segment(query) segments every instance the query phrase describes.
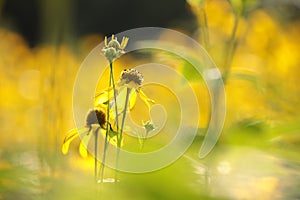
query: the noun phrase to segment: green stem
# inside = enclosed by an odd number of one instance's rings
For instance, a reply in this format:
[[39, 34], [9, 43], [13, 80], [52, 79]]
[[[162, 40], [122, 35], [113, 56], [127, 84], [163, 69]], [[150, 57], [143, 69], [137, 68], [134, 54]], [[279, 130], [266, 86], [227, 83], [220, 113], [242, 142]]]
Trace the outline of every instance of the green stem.
[[224, 69], [223, 80], [224, 84], [226, 83], [230, 70], [231, 65], [236, 48], [237, 44], [237, 42], [236, 35], [239, 22], [239, 16], [235, 16], [234, 26], [231, 35], [230, 40], [229, 40], [227, 52], [228, 52], [227, 57], [225, 59], [224, 65]]
[[[109, 124], [107, 121], [106, 130], [105, 139], [104, 146], [104, 150], [102, 159], [100, 173], [101, 173], [100, 178], [102, 184], [104, 177], [104, 171], [105, 163], [104, 165], [106, 158], [106, 154], [108, 142], [108, 136], [109, 128]], [[109, 105], [108, 107], [107, 111], [108, 109], [107, 119], [109, 119]]]
[[126, 116], [128, 104], [130, 92], [131, 92], [131, 88], [127, 88], [126, 95], [125, 103], [124, 107], [122, 120], [120, 134], [117, 140], [117, 148], [116, 163], [116, 167], [115, 182], [117, 182], [117, 172], [119, 160], [119, 157], [121, 145], [123, 134], [124, 127], [125, 123]]
[[[101, 173], [100, 178], [102, 184], [104, 177], [104, 170], [106, 157], [106, 153], [108, 144], [108, 134], [110, 129], [109, 125], [110, 113], [110, 93], [108, 90], [108, 95], [107, 110], [106, 127], [105, 139], [104, 146], [103, 156], [102, 159], [100, 173]], [[109, 88], [111, 87], [112, 83], [112, 63], [110, 63], [110, 69], [109, 74], [110, 72], [109, 78], [110, 76], [109, 83]]]
[[98, 172], [98, 158], [97, 160], [98, 154], [98, 136], [99, 128], [97, 128], [95, 132], [95, 147], [94, 154], [95, 152], [94, 161], [94, 170], [95, 182], [97, 182], [98, 176], [97, 178]]
[[124, 128], [125, 121], [127, 110], [128, 105], [129, 97], [131, 90], [131, 88], [127, 88], [126, 95], [125, 103], [124, 108], [122, 121], [120, 135], [120, 141], [117, 142], [119, 142], [119, 146], [120, 146], [122, 137], [122, 135]]
[[115, 122], [116, 120], [117, 134], [119, 131], [119, 126], [118, 113], [116, 97], [117, 96], [116, 93], [115, 87], [114, 76], [112, 62], [110, 65], [110, 70], [111, 74], [110, 72], [111, 76], [110, 76], [112, 83], [113, 89], [113, 93], [115, 105], [115, 112], [116, 118]]

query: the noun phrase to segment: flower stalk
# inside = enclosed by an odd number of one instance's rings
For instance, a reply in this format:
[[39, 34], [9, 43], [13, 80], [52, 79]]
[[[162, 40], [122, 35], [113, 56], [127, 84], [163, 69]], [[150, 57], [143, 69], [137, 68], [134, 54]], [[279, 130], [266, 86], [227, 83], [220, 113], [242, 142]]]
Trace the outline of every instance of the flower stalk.
[[110, 67], [110, 77], [112, 84], [113, 90], [113, 94], [115, 105], [114, 103], [115, 107], [115, 113], [116, 119], [115, 121], [117, 129], [117, 134], [119, 131], [119, 125], [118, 114], [117, 103], [116, 96], [117, 98], [115, 83], [114, 78], [113, 65], [111, 62]]
[[123, 133], [125, 122], [127, 111], [128, 106], [129, 102], [129, 97], [131, 90], [132, 89], [127, 87], [126, 93], [126, 97], [124, 107], [122, 120], [121, 124], [121, 128], [120, 133], [117, 137], [118, 138], [117, 141], [117, 148], [116, 163], [116, 167], [115, 182], [117, 182], [117, 175], [119, 160], [120, 151], [122, 138], [123, 138]]
[[98, 176], [97, 178], [98, 174], [98, 158], [97, 160], [98, 154], [98, 138], [99, 128], [101, 127], [98, 127], [95, 132], [95, 147], [94, 152], [95, 156], [94, 161], [94, 174], [96, 183], [98, 180]]
[[[101, 173], [100, 177], [100, 181], [103, 182], [104, 176], [104, 170], [106, 158], [106, 155], [108, 143], [108, 134], [110, 130], [109, 124], [110, 114], [110, 94], [108, 91], [107, 96], [108, 94], [107, 100], [108, 98], [107, 107], [107, 117], [106, 130], [105, 137], [104, 148], [102, 160], [101, 165], [100, 173]], [[112, 67], [113, 69], [112, 65], [114, 64], [110, 63], [109, 80], [109, 87], [111, 87], [112, 81], [112, 76], [113, 78], [112, 72], [113, 74]]]
[[[117, 98], [116, 87], [114, 79], [113, 63], [115, 59], [125, 53], [125, 51], [124, 50], [128, 42], [128, 38], [127, 37], [123, 37], [120, 45], [117, 39], [113, 34], [110, 41], [111, 42], [107, 42], [107, 37], [105, 37], [104, 42], [104, 46], [105, 46], [102, 50], [103, 53], [109, 62], [110, 65], [109, 70], [109, 89], [112, 85], [113, 89], [113, 94], [115, 113], [115, 121], [117, 136], [118, 138], [119, 132], [119, 126], [118, 113]], [[105, 138], [103, 157], [102, 159], [100, 173], [101, 173], [100, 178], [101, 182], [103, 182], [104, 176], [104, 170], [106, 158], [106, 154], [108, 145], [108, 136], [111, 128], [109, 123], [110, 119], [110, 100], [109, 91], [108, 93], [107, 114], [107, 120]], [[119, 141], [116, 142], [119, 144]]]

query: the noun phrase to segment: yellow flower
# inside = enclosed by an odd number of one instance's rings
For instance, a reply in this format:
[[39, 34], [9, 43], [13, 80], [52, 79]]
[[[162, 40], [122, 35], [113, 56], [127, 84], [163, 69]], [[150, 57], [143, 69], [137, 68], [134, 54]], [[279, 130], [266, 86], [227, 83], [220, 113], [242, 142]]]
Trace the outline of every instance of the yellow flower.
[[[128, 107], [130, 111], [134, 106], [135, 105], [137, 96], [146, 104], [149, 110], [150, 110], [151, 104], [156, 102], [151, 99], [146, 96], [146, 95], [142, 90], [142, 83], [144, 80], [143, 75], [135, 69], [126, 69], [122, 71], [120, 78], [116, 86], [116, 90], [117, 98], [116, 96], [118, 115], [119, 115], [123, 112], [124, 112], [125, 105], [124, 103], [126, 98], [127, 92], [127, 88], [129, 88], [129, 100], [128, 102], [129, 104]], [[106, 89], [102, 92], [97, 95], [96, 94], [95, 103], [95, 107], [103, 108], [107, 108], [108, 99], [110, 103], [110, 114], [114, 120], [115, 118], [115, 108], [114, 104], [115, 104], [113, 96], [113, 90], [111, 87]]]
[[126, 52], [124, 50], [127, 45], [129, 38], [125, 37], [122, 38], [121, 45], [118, 41], [116, 36], [112, 35], [111, 40], [110, 42], [107, 42], [107, 38], [105, 35], [104, 45], [105, 45], [102, 51], [104, 55], [108, 60], [111, 64], [113, 61], [113, 60], [119, 57]]
[[[81, 140], [79, 148], [79, 152], [82, 157], [87, 157], [88, 153], [87, 148], [92, 135], [96, 134], [101, 133], [103, 137], [105, 137], [106, 121], [106, 116], [104, 112], [101, 110], [95, 109], [89, 111], [86, 118], [86, 125], [82, 127], [78, 128], [75, 128], [69, 131], [65, 138], [63, 142], [62, 148], [62, 152], [63, 154], [67, 154], [69, 149], [70, 143], [76, 138], [80, 136]], [[111, 143], [116, 146], [117, 142], [116, 141], [116, 136], [117, 134], [112, 128], [109, 123], [110, 130], [109, 131], [108, 137], [109, 135], [108, 140], [112, 140]]]

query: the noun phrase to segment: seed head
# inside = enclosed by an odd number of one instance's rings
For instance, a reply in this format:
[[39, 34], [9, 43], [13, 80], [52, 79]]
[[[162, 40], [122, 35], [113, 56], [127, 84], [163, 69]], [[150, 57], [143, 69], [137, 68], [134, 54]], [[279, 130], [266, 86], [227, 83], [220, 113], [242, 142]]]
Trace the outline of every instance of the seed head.
[[144, 80], [143, 75], [135, 69], [126, 69], [122, 71], [119, 84], [122, 85], [126, 85], [131, 88], [136, 88], [140, 87], [142, 83]]
[[100, 110], [94, 109], [95, 110], [90, 110], [87, 115], [86, 118], [86, 125], [98, 124], [102, 127], [104, 127], [104, 126], [106, 122], [106, 116], [104, 112]]

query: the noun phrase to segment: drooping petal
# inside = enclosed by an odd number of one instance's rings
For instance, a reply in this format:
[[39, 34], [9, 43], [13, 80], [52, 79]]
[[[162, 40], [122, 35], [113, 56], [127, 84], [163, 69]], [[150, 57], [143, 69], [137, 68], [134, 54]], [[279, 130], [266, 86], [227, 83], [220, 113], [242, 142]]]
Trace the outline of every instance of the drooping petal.
[[92, 134], [93, 136], [93, 132], [90, 128], [90, 130], [87, 135], [83, 137], [80, 143], [79, 150], [80, 155], [84, 158], [86, 158], [88, 156], [88, 152], [87, 150], [89, 141], [90, 141]]
[[[116, 98], [117, 106], [117, 110], [119, 116], [123, 111], [125, 106], [126, 93], [127, 93], [126, 87], [123, 87], [120, 91]], [[112, 119], [115, 119], [116, 117], [116, 109], [115, 102], [113, 101], [110, 106], [111, 106], [110, 113], [110, 117], [111, 115]]]
[[120, 92], [117, 97], [117, 99], [116, 97], [118, 107], [118, 111], [123, 111], [123, 110], [125, 106], [125, 102], [127, 91], [126, 87], [124, 87]]
[[151, 104], [149, 103], [155, 103], [155, 101], [147, 97], [145, 93], [140, 89], [137, 90], [137, 91], [139, 95], [139, 96], [143, 102], [147, 105], [147, 106], [150, 111]]
[[81, 134], [85, 133], [90, 129], [87, 127], [83, 127], [79, 128], [71, 129], [67, 134], [63, 142], [62, 149], [61, 149], [63, 154], [67, 154], [67, 153], [69, 149], [70, 143], [77, 137]]
[[130, 95], [129, 100], [129, 109], [131, 110], [134, 106], [136, 102], [137, 94], [136, 90], [133, 90]]
[[[119, 117], [118, 119], [120, 124], [121, 119], [120, 115], [123, 115], [125, 107], [126, 98], [127, 92], [127, 91], [131, 92], [129, 94], [129, 99], [127, 107], [127, 112], [134, 107], [135, 103], [136, 103], [136, 99], [137, 95], [135, 90], [133, 89], [127, 90], [127, 87], [122, 87], [122, 88], [116, 99], [117, 101], [117, 112]], [[114, 122], [112, 123], [115, 124], [116, 119], [116, 115], [115, 102], [113, 102], [111, 103], [110, 116], [110, 120], [111, 118]]]
[[113, 98], [113, 89], [114, 88], [111, 87], [107, 88], [103, 91], [99, 93], [95, 96], [94, 105], [96, 107], [106, 107], [105, 102], [106, 104], [108, 100]]

